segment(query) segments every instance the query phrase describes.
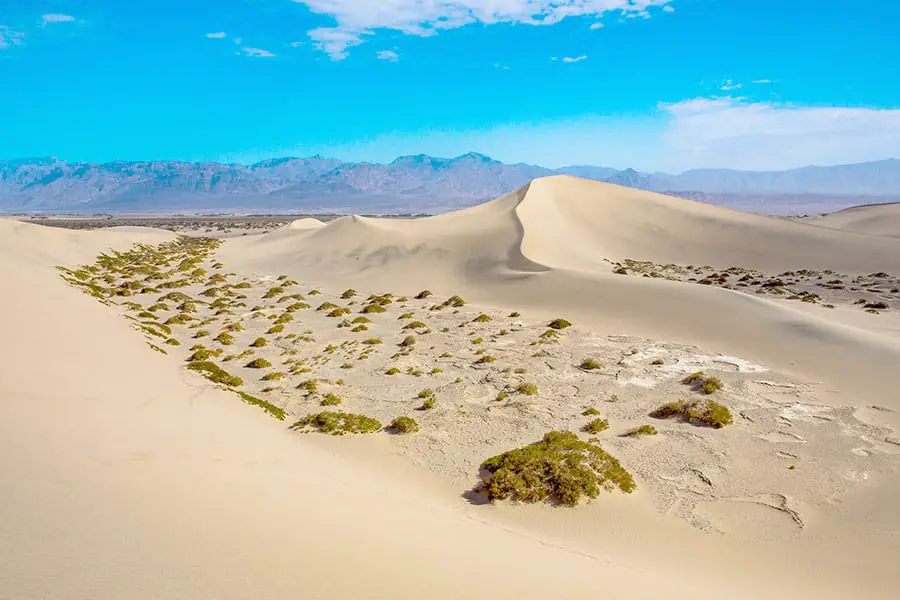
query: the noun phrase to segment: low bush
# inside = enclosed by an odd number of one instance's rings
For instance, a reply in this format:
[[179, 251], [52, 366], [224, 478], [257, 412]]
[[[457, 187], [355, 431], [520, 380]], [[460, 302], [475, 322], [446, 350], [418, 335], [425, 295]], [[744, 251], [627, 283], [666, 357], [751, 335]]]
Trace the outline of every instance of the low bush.
[[596, 434], [606, 430], [609, 428], [609, 424], [606, 419], [596, 418], [584, 425], [582, 429], [587, 433]]
[[322, 400], [320, 404], [323, 406], [329, 406], [338, 405], [342, 403], [341, 398], [336, 395], [332, 393], [328, 393]]
[[483, 314], [480, 314], [471, 321], [473, 322], [480, 323], [493, 321], [493, 318], [486, 314], [482, 313]]
[[411, 336], [407, 336], [400, 342], [399, 346], [402, 347], [408, 347], [412, 346], [416, 344], [416, 339], [414, 336], [410, 335]]
[[420, 410], [429, 410], [433, 409], [435, 405], [435, 401], [434, 397], [427, 397], [420, 408]]
[[433, 295], [431, 291], [427, 290], [423, 290], [416, 295], [415, 298], [420, 300], [425, 299], [432, 296]]
[[539, 392], [536, 384], [532, 383], [525, 383], [523, 382], [517, 386], [516, 391], [517, 393], [530, 396], [535, 395]]
[[222, 332], [213, 339], [223, 345], [232, 345], [234, 342], [234, 338], [228, 332]]
[[650, 416], [662, 419], [676, 417], [688, 422], [698, 425], [716, 428], [721, 428], [733, 423], [733, 418], [728, 408], [710, 399], [705, 400], [681, 400], [667, 403], [650, 412]]
[[546, 434], [541, 441], [535, 444], [506, 452], [482, 462], [481, 469], [488, 472], [482, 485], [490, 501], [510, 499], [521, 502], [543, 502], [549, 500], [568, 506], [576, 506], [583, 497], [596, 498], [602, 489], [619, 489], [626, 493], [632, 492], [636, 486], [632, 477], [615, 458], [607, 453], [598, 445], [580, 440], [574, 433], [565, 431], [553, 431]]
[[348, 299], [352, 298], [357, 295], [357, 294], [356, 290], [352, 289], [347, 289], [342, 293], [341, 298], [344, 299]]
[[271, 381], [280, 380], [284, 378], [285, 374], [281, 372], [272, 372], [265, 375], [261, 378], [261, 381]]
[[328, 317], [335, 318], [350, 314], [351, 310], [345, 307], [340, 307], [334, 309], [327, 314]]
[[400, 369], [399, 369], [395, 367], [391, 367], [384, 373], [387, 375], [394, 375], [399, 374], [401, 373]]
[[567, 328], [572, 326], [572, 323], [564, 319], [558, 318], [548, 323], [548, 327], [555, 330], [559, 330]]
[[272, 335], [277, 334], [283, 332], [285, 328], [283, 324], [277, 324], [268, 329], [266, 332], [267, 335]]
[[657, 435], [657, 429], [651, 425], [645, 424], [631, 429], [622, 434], [622, 437], [636, 437], [652, 435]]
[[257, 358], [245, 364], [246, 368], [258, 369], [272, 367], [271, 363], [267, 360], [263, 358]]
[[592, 358], [588, 358], [583, 360], [579, 367], [583, 370], [593, 370], [600, 369], [604, 366], [600, 362]]
[[266, 339], [262, 337], [259, 337], [250, 344], [251, 347], [263, 347], [267, 346], [268, 343]]
[[379, 304], [368, 304], [363, 308], [361, 312], [366, 314], [381, 313], [387, 312], [385, 308]]
[[427, 328], [427, 326], [424, 322], [418, 321], [412, 321], [404, 326], [403, 329], [407, 330], [412, 329], [418, 329]]
[[240, 396], [243, 401], [247, 403], [261, 408], [274, 417], [279, 420], [284, 420], [286, 416], [285, 410], [264, 400], [245, 393], [240, 391], [235, 392]]
[[599, 410], [593, 407], [591, 407], [582, 412], [582, 416], [596, 416], [601, 414]]
[[243, 380], [239, 377], [231, 375], [214, 363], [207, 361], [192, 361], [187, 366], [188, 369], [199, 372], [207, 379], [215, 383], [220, 383], [231, 387], [235, 387], [243, 385]]
[[493, 363], [496, 362], [496, 358], [490, 355], [483, 355], [474, 362], [476, 365]]
[[383, 343], [381, 339], [375, 338], [371, 338], [363, 341], [362, 343], [366, 345], [379, 345]]
[[396, 418], [391, 422], [390, 427], [395, 433], [405, 434], [417, 432], [421, 429], [418, 424], [413, 418], [403, 416]]
[[707, 376], [701, 371], [690, 374], [681, 381], [687, 385], [691, 385], [694, 390], [709, 395], [723, 389], [724, 385], [719, 378], [712, 376]]
[[375, 419], [366, 416], [336, 411], [325, 411], [309, 415], [291, 425], [291, 429], [296, 430], [314, 429], [320, 432], [335, 435], [373, 433], [383, 429], [381, 423]]
[[309, 394], [315, 393], [318, 387], [317, 380], [313, 379], [309, 379], [301, 382], [296, 386], [296, 389], [303, 389]]

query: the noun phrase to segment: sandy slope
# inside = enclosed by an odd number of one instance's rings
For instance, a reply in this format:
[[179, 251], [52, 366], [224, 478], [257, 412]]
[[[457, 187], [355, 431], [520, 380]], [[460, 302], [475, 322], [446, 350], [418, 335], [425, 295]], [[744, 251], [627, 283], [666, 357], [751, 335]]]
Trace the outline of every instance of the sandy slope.
[[[773, 544], [717, 539], [653, 515], [641, 498], [610, 497], [599, 517], [594, 506], [559, 512], [545, 507], [474, 507], [367, 440], [317, 440], [288, 433], [280, 423], [189, 376], [169, 358], [154, 353], [117, 312], [64, 285], [51, 267], [86, 262], [101, 249], [170, 240], [169, 233], [145, 230], [72, 232], [0, 221], [0, 275], [11, 292], [0, 295], [0, 328], [6, 335], [0, 353], [0, 579], [11, 598], [125, 598], [423, 598], [596, 598], [598, 594], [635, 598], [891, 598], [900, 585], [892, 566], [898, 528], [893, 503], [896, 481], [845, 499], [847, 519], [831, 522], [827, 513], [810, 515], [810, 532], [802, 541]], [[834, 397], [846, 403], [869, 391], [879, 404], [896, 408], [898, 345], [893, 336], [861, 331], [769, 301], [719, 289], [613, 275], [607, 259], [633, 258], [739, 264], [761, 268], [822, 267], [898, 270], [897, 242], [755, 217], [667, 198], [566, 178], [554, 178], [474, 209], [417, 221], [346, 218], [324, 226], [288, 228], [266, 236], [229, 240], [217, 256], [233, 270], [289, 274], [335, 288], [345, 281], [368, 291], [460, 293], [472, 300], [567, 317], [605, 333], [621, 330], [665, 340], [708, 341], [708, 346], [833, 383]], [[891, 421], [893, 412], [866, 416]]]
[[611, 262], [628, 258], [680, 263], [709, 264], [723, 268], [733, 265], [775, 271], [808, 268], [864, 273], [876, 271], [900, 272], [900, 240], [825, 229], [596, 182], [563, 176], [541, 179], [505, 197], [471, 209], [420, 220], [343, 218], [309, 232], [287, 232], [232, 241], [220, 252], [226, 262], [248, 272], [287, 273], [296, 277], [410, 294], [425, 286], [438, 293], [459, 293], [478, 302], [517, 307], [549, 316], [565, 315], [600, 330], [696, 344], [709, 349], [739, 355], [794, 374], [824, 382], [858, 400], [888, 396], [896, 409], [900, 404], [889, 391], [900, 387], [900, 373], [890, 365], [900, 364], [900, 337], [843, 325], [824, 311], [810, 312], [779, 302], [724, 290], [661, 280], [614, 276]]
[[802, 220], [803, 222], [823, 227], [867, 234], [891, 237], [900, 237], [900, 204], [890, 204], [872, 205], [853, 207], [823, 216], [808, 217]]

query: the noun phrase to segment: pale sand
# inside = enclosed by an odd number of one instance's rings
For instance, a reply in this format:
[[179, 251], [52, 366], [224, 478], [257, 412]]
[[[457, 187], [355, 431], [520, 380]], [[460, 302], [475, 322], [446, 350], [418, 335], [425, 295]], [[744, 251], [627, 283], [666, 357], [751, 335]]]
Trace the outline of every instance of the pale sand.
[[801, 220], [804, 222], [824, 227], [873, 235], [893, 237], [900, 237], [900, 203], [853, 207], [827, 215], [808, 217]]
[[[0, 221], [0, 272], [7, 290], [0, 301], [5, 336], [0, 383], [0, 574], [10, 597], [324, 598], [597, 597], [660, 598], [894, 598], [900, 586], [894, 563], [898, 545], [896, 454], [897, 394], [898, 335], [842, 324], [828, 312], [716, 288], [613, 275], [610, 262], [626, 258], [768, 269], [831, 268], [851, 272], [900, 271], [899, 241], [826, 230], [568, 178], [552, 178], [482, 207], [416, 222], [345, 218], [324, 226], [298, 227], [227, 242], [215, 257], [256, 283], [283, 272], [324, 291], [320, 301], [338, 299], [343, 288], [411, 295], [426, 286], [440, 299], [456, 292], [480, 304], [462, 313], [523, 311], [520, 339], [531, 339], [546, 317], [566, 316], [577, 324], [543, 366], [528, 364], [543, 393], [512, 416], [478, 411], [481, 372], [462, 366], [465, 391], [440, 397], [457, 415], [439, 412], [419, 419], [432, 430], [406, 438], [325, 439], [286, 432], [284, 425], [179, 368], [180, 359], [155, 353], [115, 310], [66, 286], [51, 267], [89, 262], [100, 249], [171, 240], [171, 234], [149, 230], [70, 232]], [[645, 407], [678, 393], [679, 368], [721, 369], [731, 405], [753, 418], [719, 432], [657, 422], [663, 434], [642, 446], [604, 437], [639, 481], [635, 495], [608, 494], [575, 510], [516, 506], [471, 506], [460, 498], [460, 476], [488, 454], [526, 443], [548, 427], [577, 422], [572, 415], [598, 401], [585, 398], [572, 407], [554, 399], [588, 376], [558, 369], [589, 353], [618, 363], [615, 381], [595, 378], [595, 397], [618, 390], [622, 401], [601, 407], [616, 427], [646, 421]], [[433, 380], [386, 381], [364, 363], [346, 373], [349, 405], [385, 417], [396, 412], [387, 385], [413, 393]], [[297, 330], [312, 330], [319, 346], [336, 336], [334, 322], [303, 313]], [[373, 316], [373, 334], [397, 337], [396, 307], [382, 321]], [[467, 342], [434, 333], [435, 353]], [[284, 394], [287, 408], [302, 415], [315, 405]], [[674, 367], [652, 373], [644, 365], [657, 355]], [[799, 462], [798, 480], [787, 480], [784, 460]], [[782, 440], [785, 431], [803, 439], [801, 445]], [[489, 340], [500, 357], [504, 340]], [[786, 506], [776, 494], [790, 490]], [[742, 359], [703, 354], [720, 351]]]

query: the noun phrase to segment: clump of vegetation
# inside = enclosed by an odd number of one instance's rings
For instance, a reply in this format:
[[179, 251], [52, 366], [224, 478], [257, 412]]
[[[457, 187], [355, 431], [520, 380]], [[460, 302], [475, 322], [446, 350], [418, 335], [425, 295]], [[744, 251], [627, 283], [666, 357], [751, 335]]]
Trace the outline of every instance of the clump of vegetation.
[[511, 318], [516, 318], [521, 316], [519, 312], [513, 311], [515, 312], [511, 312], [508, 316]]
[[425, 299], [432, 296], [433, 295], [431, 291], [427, 290], [423, 290], [416, 295], [415, 298], [420, 300]]
[[583, 431], [593, 434], [597, 434], [608, 429], [609, 425], [608, 420], [599, 418], [597, 418], [592, 420], [583, 426]]
[[167, 338], [164, 343], [171, 346], [180, 346], [181, 342], [174, 338]]
[[490, 355], [483, 355], [477, 359], [474, 363], [476, 365], [492, 363], [496, 362], [496, 358]]
[[285, 374], [281, 372], [272, 372], [265, 375], [261, 378], [261, 381], [271, 381], [280, 380], [284, 378]]
[[382, 313], [387, 312], [385, 308], [379, 304], [368, 304], [363, 308], [361, 312], [367, 314], [378, 313]]
[[400, 369], [399, 369], [395, 367], [391, 367], [384, 373], [387, 375], [394, 375], [399, 374], [401, 373]]
[[334, 309], [327, 314], [328, 317], [335, 318], [350, 314], [351, 310], [345, 307], [340, 307]]
[[434, 392], [431, 388], [426, 388], [419, 392], [417, 396], [418, 398], [423, 399], [427, 398], [432, 397], [434, 396]]
[[435, 404], [435, 397], [427, 397], [420, 408], [420, 410], [430, 410], [434, 408]]
[[366, 345], [379, 345], [383, 343], [381, 339], [377, 338], [371, 338], [363, 341], [362, 343]]
[[285, 289], [279, 285], [268, 290], [265, 295], [263, 295], [262, 299], [268, 299], [273, 298], [284, 293]]
[[322, 399], [321, 404], [323, 406], [329, 406], [338, 405], [342, 402], [341, 398], [336, 395], [332, 393], [329, 393]]
[[710, 399], [705, 400], [681, 400], [667, 403], [650, 412], [650, 416], [662, 419], [676, 417], [688, 422], [698, 425], [716, 428], [721, 428], [733, 423], [733, 418], [728, 408]]
[[604, 366], [600, 362], [592, 358], [585, 358], [579, 366], [583, 370], [593, 370], [600, 369]]
[[401, 347], [408, 347], [412, 346], [416, 344], [416, 339], [413, 335], [409, 335], [402, 340], [399, 345]]
[[351, 322], [351, 323], [356, 324], [365, 324], [372, 323], [371, 319], [368, 318], [364, 316], [356, 316]]
[[412, 321], [404, 326], [403, 329], [418, 329], [425, 328], [428, 326], [424, 322], [418, 321]]
[[447, 307], [460, 308], [465, 305], [465, 301], [461, 297], [457, 295], [453, 295], [442, 303], [442, 306]]
[[245, 393], [240, 391], [235, 392], [240, 396], [243, 401], [251, 405], [258, 406], [274, 417], [279, 420], [284, 420], [286, 416], [285, 410], [264, 400]]
[[164, 324], [167, 325], [182, 325], [188, 323], [194, 318], [185, 313], [180, 313], [169, 318]]
[[615, 458], [607, 453], [598, 445], [580, 440], [574, 433], [565, 431], [553, 431], [546, 434], [541, 441], [535, 444], [506, 452], [482, 462], [481, 468], [490, 474], [483, 480], [483, 487], [491, 501], [510, 499], [521, 502], [542, 502], [551, 500], [566, 506], [576, 506], [583, 497], [596, 498], [602, 489], [619, 489], [626, 493], [632, 492], [636, 486], [632, 477]]
[[397, 433], [406, 434], [418, 432], [420, 428], [417, 422], [413, 418], [402, 416], [394, 419], [390, 424], [390, 428]]
[[223, 345], [232, 345], [234, 342], [234, 338], [228, 333], [223, 331], [219, 335], [214, 338], [214, 340]]
[[354, 297], [357, 295], [357, 291], [351, 288], [344, 291], [341, 296], [342, 299], [349, 299]]
[[273, 326], [266, 331], [266, 334], [271, 335], [277, 334], [283, 332], [285, 328], [283, 324], [278, 324]]
[[593, 407], [590, 407], [581, 413], [583, 417], [584, 416], [596, 416], [601, 414], [599, 410]]
[[313, 379], [309, 379], [301, 382], [296, 386], [296, 389], [301, 389], [305, 390], [309, 394], [316, 393], [318, 386], [317, 380]]
[[262, 337], [259, 337], [250, 344], [251, 347], [263, 347], [267, 346], [268, 343], [266, 339]]
[[231, 387], [235, 387], [243, 385], [243, 380], [239, 377], [231, 375], [214, 363], [207, 361], [192, 361], [187, 366], [188, 369], [199, 372], [207, 379], [215, 383], [220, 383]]
[[267, 360], [263, 358], [257, 358], [245, 364], [246, 368], [258, 369], [272, 367], [271, 363]]
[[374, 433], [382, 429], [381, 423], [375, 419], [362, 415], [333, 411], [325, 411], [309, 415], [291, 425], [291, 429], [296, 430], [314, 429], [322, 433], [336, 435]]
[[551, 321], [547, 326], [555, 330], [559, 330], [567, 328], [572, 326], [572, 323], [564, 319], [558, 318]]
[[684, 384], [691, 385], [695, 391], [699, 391], [705, 394], [709, 395], [721, 390], [724, 386], [719, 378], [712, 376], [707, 376], [701, 371], [688, 375], [683, 381]]
[[412, 319], [415, 315], [411, 312], [401, 314], [398, 318], [398, 320], [403, 320]]
[[665, 363], [663, 359], [654, 359], [650, 364], [655, 366], [664, 365]]
[[205, 337], [210, 335], [210, 331], [203, 329], [201, 329], [196, 332], [195, 333], [193, 337], [194, 339]]
[[538, 389], [536, 384], [532, 383], [524, 383], [524, 382], [517, 385], [516, 392], [520, 394], [532, 396], [538, 394]]
[[645, 424], [631, 429], [622, 434], [622, 437], [636, 437], [654, 435], [658, 434], [656, 428], [649, 424]]
[[324, 302], [315, 310], [320, 311], [329, 311], [337, 308], [339, 307], [335, 304], [330, 302]]
[[476, 317], [471, 321], [473, 322], [480, 323], [493, 321], [493, 318], [486, 314], [482, 313]]

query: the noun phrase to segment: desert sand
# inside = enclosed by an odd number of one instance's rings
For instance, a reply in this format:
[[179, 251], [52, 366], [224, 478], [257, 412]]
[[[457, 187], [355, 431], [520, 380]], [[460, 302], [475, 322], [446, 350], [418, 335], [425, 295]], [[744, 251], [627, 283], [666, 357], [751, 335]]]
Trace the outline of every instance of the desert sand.
[[[595, 597], [650, 598], [894, 598], [898, 594], [900, 421], [900, 332], [894, 283], [900, 270], [900, 239], [817, 223], [785, 221], [569, 177], [552, 177], [473, 209], [417, 220], [345, 217], [326, 224], [307, 219], [273, 232], [230, 239], [165, 280], [79, 271], [101, 252], [173, 242], [174, 233], [137, 228], [74, 232], [0, 220], [0, 274], [6, 283], [0, 310], [5, 340], [0, 361], [0, 577], [10, 597], [325, 598]], [[539, 440], [549, 430], [568, 430], [601, 444], [635, 479], [634, 492], [607, 491], [575, 508], [502, 502], [487, 504], [477, 485], [481, 460]], [[718, 429], [648, 415], [665, 402], [702, 396], [681, 381], [696, 370], [717, 377], [724, 387], [711, 395], [729, 408], [735, 422]], [[387, 424], [400, 415], [416, 418], [420, 431], [334, 437], [288, 427], [329, 402]], [[216, 385], [185, 367], [200, 345], [241, 384]], [[583, 434], [592, 408], [609, 428]], [[573, 325], [547, 335], [547, 323], [561, 317]], [[625, 436], [640, 425], [652, 425], [657, 435]], [[125, 271], [149, 254], [129, 253]], [[179, 277], [178, 287], [143, 291]]]
[[853, 207], [823, 216], [807, 217], [802, 221], [824, 227], [867, 234], [894, 237], [900, 237], [900, 204], [896, 203]]

